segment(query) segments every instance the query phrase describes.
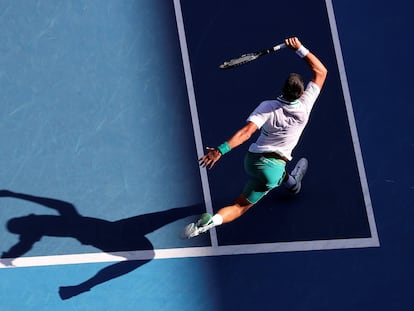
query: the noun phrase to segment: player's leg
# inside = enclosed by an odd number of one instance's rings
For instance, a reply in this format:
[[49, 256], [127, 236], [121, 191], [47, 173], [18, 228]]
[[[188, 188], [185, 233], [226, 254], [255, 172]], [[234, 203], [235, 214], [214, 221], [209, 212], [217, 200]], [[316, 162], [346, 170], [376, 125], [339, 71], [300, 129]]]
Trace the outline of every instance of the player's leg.
[[199, 235], [209, 230], [214, 227], [222, 224], [231, 222], [243, 215], [246, 211], [254, 205], [254, 204], [248, 201], [242, 193], [236, 200], [234, 204], [222, 208], [213, 216], [208, 213], [203, 213], [197, 221], [186, 226], [181, 234], [181, 238], [191, 238]]
[[213, 216], [207, 213], [202, 214], [198, 221], [187, 225], [182, 234], [182, 238], [189, 238], [194, 237], [216, 226], [233, 221], [241, 216], [255, 204], [265, 196], [268, 192], [282, 183], [285, 172], [285, 162], [277, 159], [269, 159], [257, 154], [247, 153], [245, 160], [245, 169], [250, 178], [244, 188], [243, 192], [236, 200], [233, 204], [222, 208]]
[[222, 222], [223, 224], [231, 222], [243, 215], [248, 210], [255, 204], [253, 203], [252, 203], [247, 199], [243, 193], [239, 195], [239, 196], [233, 204], [222, 208], [216, 213], [221, 216]]

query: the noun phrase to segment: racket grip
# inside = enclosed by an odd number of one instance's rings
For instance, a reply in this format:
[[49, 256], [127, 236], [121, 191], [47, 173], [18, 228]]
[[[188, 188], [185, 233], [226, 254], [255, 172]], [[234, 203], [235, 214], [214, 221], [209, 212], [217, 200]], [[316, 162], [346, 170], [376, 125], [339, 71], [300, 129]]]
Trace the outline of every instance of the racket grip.
[[282, 49], [286, 47], [286, 44], [284, 43], [280, 43], [282, 44], [279, 44], [275, 46], [272, 48], [274, 52], [275, 51]]

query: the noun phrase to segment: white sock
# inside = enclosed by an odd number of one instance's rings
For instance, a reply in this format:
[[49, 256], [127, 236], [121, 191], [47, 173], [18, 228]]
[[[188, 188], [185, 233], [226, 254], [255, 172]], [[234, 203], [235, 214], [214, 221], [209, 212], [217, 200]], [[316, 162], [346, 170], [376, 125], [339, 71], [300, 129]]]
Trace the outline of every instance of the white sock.
[[223, 217], [219, 214], [215, 214], [212, 218], [214, 226], [218, 226], [222, 224], [223, 222]]
[[289, 176], [288, 180], [283, 183], [284, 185], [285, 186], [289, 189], [293, 188], [296, 184], [296, 182], [295, 178], [290, 175]]

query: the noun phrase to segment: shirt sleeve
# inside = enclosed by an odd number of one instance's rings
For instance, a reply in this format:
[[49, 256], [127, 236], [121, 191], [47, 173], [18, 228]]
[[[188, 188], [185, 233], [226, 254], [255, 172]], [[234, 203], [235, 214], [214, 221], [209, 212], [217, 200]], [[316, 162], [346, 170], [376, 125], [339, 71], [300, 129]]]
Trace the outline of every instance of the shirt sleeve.
[[316, 100], [320, 93], [320, 89], [317, 84], [313, 83], [315, 82], [310, 81], [307, 86], [304, 92], [300, 98], [299, 97], [299, 101], [308, 106], [308, 109], [311, 110]]
[[260, 104], [256, 108], [250, 115], [247, 119], [246, 121], [248, 122], [252, 122], [260, 129], [268, 119], [269, 118], [270, 106], [269, 102], [265, 101]]

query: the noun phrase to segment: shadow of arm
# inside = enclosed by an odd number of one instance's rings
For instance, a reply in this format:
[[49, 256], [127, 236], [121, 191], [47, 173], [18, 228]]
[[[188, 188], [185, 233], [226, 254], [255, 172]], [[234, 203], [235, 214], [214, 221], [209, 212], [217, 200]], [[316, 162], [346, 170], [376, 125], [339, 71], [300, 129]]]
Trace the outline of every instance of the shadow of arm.
[[26, 194], [13, 192], [8, 190], [0, 190], [0, 197], [7, 197], [19, 199], [31, 202], [56, 210], [60, 215], [69, 217], [80, 216], [73, 204], [63, 201], [55, 199], [48, 198], [35, 196]]
[[39, 241], [41, 237], [37, 236], [21, 236], [18, 243], [17, 243], [13, 246], [7, 251], [3, 252], [1, 256], [2, 259], [6, 258], [10, 258], [12, 259], [20, 257], [29, 251], [37, 241]]

